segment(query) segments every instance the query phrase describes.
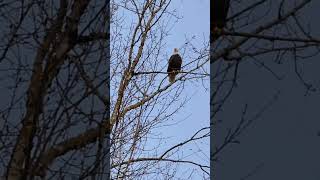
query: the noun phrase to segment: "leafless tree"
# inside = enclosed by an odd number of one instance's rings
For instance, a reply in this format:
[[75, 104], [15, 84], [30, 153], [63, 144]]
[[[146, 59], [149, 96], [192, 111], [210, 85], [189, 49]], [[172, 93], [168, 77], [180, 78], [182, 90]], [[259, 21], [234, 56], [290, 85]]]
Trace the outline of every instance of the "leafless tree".
[[[181, 92], [188, 90], [184, 87], [194, 83], [201, 85], [202, 81], [208, 85], [209, 76], [208, 72], [209, 58], [209, 38], [207, 37], [201, 47], [195, 47], [193, 38], [187, 38], [180, 48], [180, 52], [183, 57], [183, 66], [179, 76], [174, 83], [169, 83], [166, 70], [169, 56], [165, 46], [169, 38], [170, 29], [179, 18], [179, 14], [174, 11], [170, 0], [151, 0], [147, 1], [114, 1], [111, 6], [111, 79], [111, 117], [110, 121], [113, 128], [111, 136], [111, 169], [112, 179], [172, 179], [179, 178], [186, 179], [194, 177], [195, 172], [190, 172], [183, 176], [177, 172], [180, 166], [192, 165], [204, 180], [209, 178], [209, 160], [207, 164], [195, 161], [187, 157], [188, 153], [184, 154], [186, 145], [206, 139], [208, 142], [209, 132], [209, 118], [208, 126], [201, 129], [195, 129], [183, 142], [179, 141], [173, 146], [166, 149], [162, 147], [166, 138], [161, 134], [154, 134], [156, 129], [176, 123], [172, 118], [187, 102], [186, 97], [182, 97]], [[202, 152], [193, 151], [193, 154]]]
[[[3, 178], [12, 179], [106, 179], [111, 175], [111, 179], [142, 179], [148, 177], [170, 179], [175, 177], [180, 165], [188, 164], [194, 166], [204, 178], [208, 178], [209, 165], [190, 160], [183, 156], [184, 145], [209, 138], [209, 126], [190, 132], [190, 137], [166, 149], [161, 148], [161, 142], [165, 140], [162, 136], [152, 134], [153, 129], [166, 125], [172, 116], [187, 102], [187, 98], [179, 96], [186, 86], [191, 83], [199, 83], [209, 79], [206, 66], [209, 62], [209, 42], [204, 42], [202, 47], [195, 47], [191, 37], [180, 47], [184, 60], [183, 70], [174, 83], [169, 83], [165, 69], [168, 56], [163, 48], [170, 28], [166, 23], [170, 23], [170, 18], [180, 18], [175, 12], [168, 9], [171, 0], [132, 1], [128, 0], [112, 2], [93, 0], [68, 0], [52, 1], [21, 0], [0, 2], [1, 23], [0, 64], [1, 70], [0, 75], [2, 100], [1, 104], [0, 141], [0, 171]], [[158, 138], [154, 147], [147, 143], [154, 138]], [[112, 26], [110, 40], [109, 27], [110, 22]], [[122, 18], [121, 12], [126, 13]]]
[[105, 147], [105, 133], [109, 115], [109, 96], [108, 92], [109, 68], [108, 64], [109, 53], [108, 34], [109, 24], [109, 3], [105, 1], [84, 0], [74, 1], [61, 0], [57, 1], [50, 0], [46, 1], [22, 0], [18, 1], [0, 1], [1, 42], [0, 46], [1, 80], [1, 93], [3, 95], [1, 103], [0, 144], [1, 166], [0, 170], [3, 178], [12, 179], [32, 179], [41, 177], [47, 179], [60, 179], [71, 177], [85, 178], [89, 176], [94, 177], [107, 177], [108, 167], [103, 160], [108, 151]]
[[262, 97], [265, 101], [262, 106], [261, 110], [255, 113], [252, 117], [248, 117], [250, 104], [245, 104], [239, 108], [243, 109], [238, 121], [235, 121], [234, 127], [222, 127], [218, 125], [224, 120], [219, 119], [222, 112], [234, 113], [235, 111], [224, 108], [227, 101], [231, 101], [230, 97], [239, 83], [239, 72], [242, 65], [251, 62], [261, 69], [268, 72], [276, 79], [285, 81], [278, 71], [277, 65], [292, 61], [294, 71], [301, 84], [305, 89], [306, 94], [316, 91], [316, 88], [303, 75], [303, 63], [307, 60], [318, 55], [320, 42], [315, 32], [315, 27], [309, 24], [310, 22], [306, 17], [306, 12], [310, 10], [315, 1], [309, 0], [296, 0], [292, 1], [286, 0], [277, 1], [265, 0], [259, 0], [255, 1], [247, 0], [231, 0], [229, 12], [226, 25], [217, 38], [211, 44], [210, 54], [211, 72], [211, 120], [212, 138], [216, 135], [217, 128], [225, 128], [226, 135], [219, 142], [214, 144], [210, 154], [212, 168], [211, 173], [214, 177], [214, 170], [221, 158], [221, 152], [238, 143], [241, 134], [258, 118], [278, 99], [279, 95], [278, 93], [271, 95], [269, 101]]
[[[209, 43], [205, 41], [201, 47], [195, 46], [191, 37], [180, 47], [184, 60], [183, 71], [179, 75], [175, 83], [168, 83], [165, 70], [168, 57], [163, 47], [170, 31], [170, 19], [180, 17], [170, 10], [170, 0], [132, 1], [128, 0], [111, 2], [110, 9], [107, 1], [82, 0], [72, 1], [49, 1], [21, 0], [0, 2], [1, 24], [0, 62], [1, 99], [0, 150], [1, 174], [8, 179], [32, 179], [39, 177], [50, 179], [77, 178], [107, 179], [110, 167], [112, 179], [142, 179], [148, 177], [174, 179], [180, 165], [190, 164], [198, 168], [204, 179], [208, 178], [209, 165], [187, 159], [181, 155], [186, 144], [209, 138], [209, 128], [205, 127], [190, 133], [190, 137], [165, 150], [161, 149], [162, 136], [152, 134], [153, 130], [166, 124], [188, 101], [179, 95], [189, 83], [200, 83], [208, 78], [206, 66], [209, 62]], [[304, 79], [299, 70], [299, 63], [307, 52], [309, 57], [318, 53], [319, 40], [307, 29], [307, 25], [301, 20], [305, 8], [312, 0], [282, 1], [261, 0], [250, 3], [233, 0], [231, 4], [231, 9], [225, 30], [221, 32], [221, 37], [211, 45], [211, 80], [217, 87], [212, 93], [212, 117], [217, 116], [236, 84], [239, 64], [247, 60], [252, 60], [278, 78], [282, 78], [257, 58], [262, 56], [276, 55], [274, 62], [281, 63], [288, 57], [293, 59], [297, 76], [305, 87], [307, 92], [313, 91], [314, 87]], [[224, 144], [219, 145], [211, 158], [216, 159], [219, 153], [231, 143], [237, 143], [236, 138], [265, 108], [251, 119], [244, 119], [247, 110], [245, 107], [238, 127], [230, 132]], [[112, 26], [109, 45], [108, 32], [110, 22]], [[158, 144], [152, 146], [148, 143], [156, 138]], [[109, 10], [112, 19], [109, 23]], [[111, 54], [110, 68], [108, 60]]]

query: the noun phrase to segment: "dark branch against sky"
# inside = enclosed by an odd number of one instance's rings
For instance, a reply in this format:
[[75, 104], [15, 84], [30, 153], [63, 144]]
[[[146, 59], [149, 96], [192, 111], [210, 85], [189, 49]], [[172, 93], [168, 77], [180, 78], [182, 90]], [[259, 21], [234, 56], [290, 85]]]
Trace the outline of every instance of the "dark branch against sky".
[[[262, 180], [279, 179], [302, 180], [300, 179], [316, 180], [320, 178], [319, 165], [320, 138], [318, 134], [320, 127], [319, 117], [320, 89], [319, 69], [320, 65], [319, 59], [319, 55], [306, 59], [300, 62], [297, 69], [294, 57], [286, 57], [281, 63], [277, 63], [273, 60], [275, 56], [267, 55], [248, 58], [239, 64], [236, 84], [231, 94], [223, 107], [223, 110], [210, 120], [215, 122], [211, 131], [214, 131], [211, 141], [211, 152], [214, 145], [223, 143], [225, 137], [228, 132], [236, 129], [238, 123], [243, 119], [247, 119], [254, 118], [257, 113], [263, 109], [268, 102], [273, 101], [269, 107], [247, 127], [247, 129], [236, 138], [233, 143], [223, 150], [218, 159], [214, 159], [213, 174], [214, 179], [257, 179]], [[312, 1], [299, 13], [299, 17], [303, 17], [305, 27], [309, 22], [311, 31], [315, 38], [319, 37], [318, 10], [320, 3], [319, 1]], [[234, 33], [226, 31], [224, 35], [228, 36], [232, 35], [244, 37], [248, 35], [245, 30]], [[218, 68], [218, 65], [235, 64], [235, 62], [228, 63], [222, 62], [211, 65], [211, 73]], [[268, 36], [263, 36], [257, 35], [253, 38], [262, 38], [268, 41], [274, 41], [275, 39]], [[214, 87], [217, 87], [217, 82], [212, 81], [211, 76], [211, 94]], [[288, 37], [280, 36], [277, 40], [286, 41]], [[313, 51], [307, 51], [299, 55], [310, 55]], [[311, 41], [308, 38], [304, 39], [295, 39], [295, 41]], [[298, 75], [296, 71], [300, 72], [304, 81], [303, 83]], [[308, 84], [312, 84], [312, 88], [306, 89]], [[233, 7], [232, 11], [237, 13], [237, 9]], [[311, 43], [320, 43], [315, 40]], [[249, 6], [251, 1], [247, 1]]]

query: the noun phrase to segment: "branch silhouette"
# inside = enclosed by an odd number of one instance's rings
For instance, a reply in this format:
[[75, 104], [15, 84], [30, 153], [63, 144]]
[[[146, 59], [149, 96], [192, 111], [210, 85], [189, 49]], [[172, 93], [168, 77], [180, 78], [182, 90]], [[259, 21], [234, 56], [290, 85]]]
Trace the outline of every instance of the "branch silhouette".
[[[169, 72], [155, 71], [147, 71], [143, 72], [133, 72], [133, 75], [137, 75], [148, 74], [169, 74], [174, 73], [176, 72], [171, 72], [167, 73]], [[179, 73], [184, 74], [190, 74], [197, 75], [210, 76], [210, 74], [208, 73], [196, 73], [184, 71], [179, 71]]]

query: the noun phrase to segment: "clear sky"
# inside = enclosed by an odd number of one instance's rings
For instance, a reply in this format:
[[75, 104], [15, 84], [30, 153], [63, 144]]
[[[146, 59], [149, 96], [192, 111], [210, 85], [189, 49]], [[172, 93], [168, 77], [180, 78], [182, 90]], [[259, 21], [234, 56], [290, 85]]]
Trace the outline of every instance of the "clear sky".
[[[209, 38], [209, 13], [210, 8], [209, 4], [209, 0], [191, 1], [193, 0], [179, 0], [175, 1], [172, 1], [171, 7], [176, 8], [178, 12], [183, 18], [176, 24], [171, 33], [172, 35], [169, 40], [168, 49], [169, 55], [174, 47], [179, 46], [183, 44], [185, 40], [185, 36], [189, 37], [196, 36], [196, 40], [193, 42], [197, 42], [199, 46], [204, 46], [201, 44], [204, 36]], [[183, 117], [187, 115], [191, 115], [188, 118], [188, 123], [184, 123], [183, 130], [185, 131], [179, 132], [179, 135], [184, 135], [189, 136], [191, 132], [199, 129], [200, 127], [209, 126], [210, 116], [209, 99], [209, 92], [203, 88], [201, 84], [197, 84], [193, 85], [189, 85], [185, 90], [184, 95], [192, 98], [179, 114]], [[209, 88], [209, 81], [206, 81], [206, 87]], [[184, 62], [189, 60], [185, 59]], [[209, 64], [207, 67], [209, 68]]]
[[[209, 77], [207, 77], [203, 86], [200, 80], [198, 83], [185, 82], [185, 86], [180, 96], [181, 101], [185, 98], [190, 99], [184, 107], [183, 107], [168, 120], [165, 124], [174, 124], [153, 130], [153, 133], [161, 133], [161, 137], [166, 139], [158, 150], [159, 154], [163, 153], [169, 148], [188, 139], [196, 132], [202, 128], [209, 127], [210, 118], [209, 97]], [[209, 0], [200, 0], [196, 1], [192, 0], [172, 0], [168, 8], [170, 12], [175, 11], [181, 19], [176, 22], [176, 19], [172, 17], [170, 20], [169, 26], [164, 28], [172, 28], [165, 40], [165, 49], [162, 49], [162, 53], [167, 54], [163, 65], [167, 64], [167, 60], [173, 52], [173, 48], [181, 48], [184, 44], [187, 38], [196, 37], [191, 43], [200, 49], [205, 47], [204, 42], [209, 42], [209, 25], [210, 7]], [[193, 160], [202, 164], [209, 165], [209, 154], [210, 148], [209, 143], [210, 139], [209, 137], [196, 144], [192, 143], [189, 145], [183, 147], [183, 155], [178, 152], [179, 157], [186, 156], [183, 160]], [[177, 176], [183, 179], [189, 179], [183, 171], [191, 172], [193, 169], [199, 172], [199, 174], [195, 173], [192, 177], [192, 179], [203, 179], [201, 170], [196, 166], [188, 166], [184, 164], [180, 164]], [[120, 12], [126, 18], [124, 18], [127, 25], [135, 21], [135, 17], [130, 15], [130, 12]], [[152, 147], [158, 145], [158, 139], [154, 140], [150, 138], [147, 143], [147, 146]], [[183, 64], [186, 64], [194, 59], [183, 58]], [[176, 103], [172, 109], [174, 109], [181, 103], [177, 102]], [[209, 63], [204, 67], [209, 71]], [[122, 30], [125, 34], [126, 29]], [[163, 79], [166, 75], [161, 76]], [[170, 109], [167, 113], [171, 113]], [[178, 84], [182, 82], [177, 82]]]
[[[209, 40], [209, 0], [200, 0], [199, 2], [188, 0], [178, 0], [176, 1], [172, 1], [171, 8], [176, 8], [178, 12], [182, 17], [175, 25], [170, 34], [172, 35], [168, 39], [168, 54], [172, 54], [173, 48], [182, 46], [185, 41], [185, 37], [191, 37], [195, 35], [197, 37], [193, 43], [203, 46], [203, 42], [204, 36]], [[209, 115], [210, 111], [209, 106], [209, 92], [200, 84], [189, 85], [185, 90], [183, 95], [190, 97], [192, 97], [187, 106], [183, 108], [182, 112], [177, 113], [182, 117], [186, 115], [192, 115], [187, 118], [191, 120], [186, 123], [185, 132], [180, 132], [186, 135], [190, 135], [189, 131], [198, 129], [194, 127], [201, 127], [209, 125]], [[206, 81], [205, 87], [209, 88], [209, 81]], [[184, 59], [183, 64], [191, 60], [188, 59]], [[209, 65], [205, 66], [209, 69]]]
[[[191, 0], [172, 0], [170, 7], [172, 9], [176, 9], [178, 14], [182, 17], [175, 25], [170, 33], [171, 35], [168, 39], [167, 43], [168, 43], [167, 50], [168, 54], [171, 54], [174, 47], [181, 47], [185, 41], [185, 37], [190, 37], [194, 36], [197, 38], [192, 42], [199, 46], [203, 46], [203, 42], [209, 40], [209, 30], [210, 4], [210, 0], [201, 0], [197, 1]], [[180, 141], [190, 137], [198, 130], [209, 125], [210, 120], [209, 95], [209, 77], [204, 83], [207, 90], [203, 87], [200, 82], [196, 84], [188, 84], [181, 96], [184, 97], [191, 97], [190, 101], [173, 117], [176, 121], [183, 120], [178, 125], [163, 129], [163, 133], [167, 136], [175, 137], [170, 141], [168, 141], [168, 144], [176, 144], [180, 138]], [[195, 151], [198, 147], [202, 150], [204, 154], [193, 155], [188, 158], [193, 159], [204, 164], [209, 165], [209, 137], [204, 142], [197, 144], [198, 145], [192, 144], [185, 149], [191, 148]], [[193, 176], [193, 179], [203, 179], [198, 176]], [[184, 59], [184, 63], [191, 61], [187, 59]], [[209, 65], [205, 66], [209, 69]], [[198, 167], [191, 167], [196, 169]]]

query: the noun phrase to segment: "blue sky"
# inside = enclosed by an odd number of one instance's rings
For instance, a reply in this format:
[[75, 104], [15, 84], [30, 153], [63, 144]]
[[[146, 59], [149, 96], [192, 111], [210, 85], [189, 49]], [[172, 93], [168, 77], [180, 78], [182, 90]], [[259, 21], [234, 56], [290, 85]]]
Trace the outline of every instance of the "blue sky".
[[[185, 41], [185, 37], [189, 37], [196, 36], [194, 43], [202, 46], [204, 36], [209, 38], [209, 12], [210, 8], [209, 0], [200, 0], [199, 2], [195, 1], [187, 0], [179, 0], [177, 1], [172, 1], [171, 8], [177, 9], [178, 14], [183, 17], [176, 23], [174, 27], [170, 33], [171, 35], [168, 39], [168, 54], [171, 54], [174, 47], [180, 47]], [[187, 105], [178, 114], [177, 118], [185, 118], [185, 116], [188, 116], [188, 123], [184, 123], [183, 130], [185, 131], [179, 132], [178, 136], [184, 135], [186, 136], [190, 136], [190, 132], [197, 130], [202, 127], [209, 125], [210, 114], [209, 103], [209, 91], [206, 91], [199, 83], [194, 85], [189, 85], [185, 90], [184, 95], [191, 98]], [[206, 87], [210, 88], [209, 87], [209, 81], [206, 81]], [[183, 60], [184, 63], [189, 60]]]
[[[167, 53], [171, 54], [174, 47], [181, 47], [185, 41], [185, 37], [190, 37], [194, 36], [197, 38], [192, 42], [200, 47], [203, 46], [204, 37], [207, 42], [209, 37], [210, 0], [204, 0], [194, 1], [190, 0], [175, 0], [171, 2], [170, 9], [176, 9], [181, 18], [175, 25], [171, 32], [167, 42], [168, 46]], [[188, 84], [181, 96], [191, 97], [190, 101], [186, 105], [185, 107], [174, 116], [175, 120], [173, 121], [183, 121], [176, 125], [165, 129], [163, 133], [167, 136], [174, 137], [171, 142], [169, 138], [168, 144], [174, 144], [191, 136], [198, 130], [209, 125], [210, 118], [209, 99], [209, 91], [202, 87], [200, 82], [196, 84], [186, 83]], [[209, 153], [210, 149], [209, 142], [209, 137], [203, 142], [196, 145], [192, 144], [185, 149], [193, 148], [193, 150], [200, 148], [204, 154], [190, 156], [189, 158], [209, 165]], [[208, 79], [205, 83], [205, 87], [209, 88], [209, 82]], [[194, 178], [203, 179], [199, 177], [192, 177]], [[184, 59], [184, 63], [189, 59]], [[209, 65], [206, 66], [209, 70]]]
[[[209, 77], [207, 77], [203, 87], [201, 81], [195, 83], [191, 81], [187, 81], [183, 90], [180, 95], [180, 99], [183, 100], [186, 98], [190, 99], [186, 105], [166, 122], [166, 124], [175, 124], [168, 126], [162, 127], [153, 131], [153, 133], [161, 133], [161, 136], [165, 139], [159, 150], [159, 154], [165, 151], [169, 148], [188, 139], [197, 131], [204, 127], [208, 127], [210, 122], [209, 95]], [[172, 0], [168, 9], [171, 13], [174, 9], [180, 18], [176, 23], [176, 18], [164, 19], [165, 21], [170, 20], [169, 26], [164, 28], [171, 29], [168, 36], [165, 40], [165, 49], [162, 49], [162, 53], [168, 55], [163, 62], [166, 67], [166, 60], [172, 53], [175, 47], [181, 48], [184, 45], [186, 38], [196, 37], [191, 42], [199, 49], [205, 47], [204, 42], [209, 42], [209, 18], [210, 8], [209, 0], [201, 0], [197, 1], [187, 0]], [[209, 165], [209, 152], [210, 148], [209, 143], [209, 138], [195, 144], [193, 143], [183, 147], [183, 155], [178, 153], [179, 157], [188, 155], [187, 160], [193, 160], [202, 164]], [[125, 25], [129, 25], [135, 21], [135, 17], [130, 14], [130, 12], [118, 12], [124, 16], [125, 29], [120, 30], [124, 33], [130, 29]], [[189, 179], [184, 176], [184, 172], [194, 169], [201, 173], [201, 170], [195, 166], [187, 166], [182, 164], [179, 169], [178, 175], [183, 179]], [[149, 139], [146, 145], [152, 147], [158, 144], [158, 139], [155, 140]], [[185, 57], [182, 64], [186, 64], [194, 59]], [[191, 179], [203, 179], [195, 174]], [[176, 102], [171, 109], [175, 109], [180, 103]], [[205, 68], [209, 71], [209, 63]], [[166, 75], [160, 76], [164, 79]], [[197, 151], [201, 148], [201, 152]], [[163, 69], [165, 72], [166, 68]]]

